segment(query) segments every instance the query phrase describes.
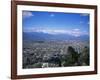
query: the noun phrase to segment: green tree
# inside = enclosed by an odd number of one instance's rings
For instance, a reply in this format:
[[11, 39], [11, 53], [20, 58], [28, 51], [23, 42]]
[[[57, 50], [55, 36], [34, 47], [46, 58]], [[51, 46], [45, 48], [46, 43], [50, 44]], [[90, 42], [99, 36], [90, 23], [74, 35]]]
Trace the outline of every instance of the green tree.
[[80, 53], [79, 60], [80, 65], [89, 65], [89, 47], [84, 47], [82, 51], [82, 53]]
[[67, 51], [68, 51], [66, 55], [65, 54], [64, 63], [63, 61], [64, 66], [74, 66], [76, 62], [77, 64], [78, 60], [78, 54], [72, 46], [69, 46]]

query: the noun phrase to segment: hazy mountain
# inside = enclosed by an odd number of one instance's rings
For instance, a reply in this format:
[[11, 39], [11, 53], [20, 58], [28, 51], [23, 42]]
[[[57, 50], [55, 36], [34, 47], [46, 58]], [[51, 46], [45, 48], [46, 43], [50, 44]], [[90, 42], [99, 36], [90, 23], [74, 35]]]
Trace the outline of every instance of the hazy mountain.
[[55, 35], [41, 32], [23, 32], [23, 40], [36, 40], [34, 41], [39, 40], [89, 40], [89, 36], [88, 35], [84, 35], [76, 37], [71, 35], [65, 34], [55, 34]]

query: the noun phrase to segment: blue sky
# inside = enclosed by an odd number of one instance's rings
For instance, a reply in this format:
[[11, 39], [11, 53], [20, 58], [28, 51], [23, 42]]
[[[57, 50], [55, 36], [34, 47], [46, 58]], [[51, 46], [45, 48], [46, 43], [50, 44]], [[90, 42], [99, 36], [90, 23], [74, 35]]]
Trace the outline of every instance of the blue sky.
[[83, 13], [69, 13], [53, 12], [47, 12], [31, 11], [23, 11], [22, 16], [22, 20], [23, 24], [22, 22], [23, 30], [25, 32], [41, 32], [55, 35], [56, 34], [67, 34], [72, 35], [77, 37], [78, 36], [85, 35], [89, 35], [89, 14]]

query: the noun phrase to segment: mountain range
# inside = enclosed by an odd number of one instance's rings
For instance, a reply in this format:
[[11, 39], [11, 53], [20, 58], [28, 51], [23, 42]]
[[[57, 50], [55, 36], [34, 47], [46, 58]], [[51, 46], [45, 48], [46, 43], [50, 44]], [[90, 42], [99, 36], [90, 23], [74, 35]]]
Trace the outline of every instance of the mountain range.
[[87, 35], [83, 35], [75, 37], [77, 36], [73, 36], [68, 34], [57, 34], [53, 35], [55, 34], [51, 34], [40, 32], [23, 32], [23, 40], [28, 40], [32, 41], [30, 40], [35, 41], [41, 41], [48, 40], [46, 41], [51, 40], [83, 40], [83, 41], [85, 40], [89, 40], [89, 36]]

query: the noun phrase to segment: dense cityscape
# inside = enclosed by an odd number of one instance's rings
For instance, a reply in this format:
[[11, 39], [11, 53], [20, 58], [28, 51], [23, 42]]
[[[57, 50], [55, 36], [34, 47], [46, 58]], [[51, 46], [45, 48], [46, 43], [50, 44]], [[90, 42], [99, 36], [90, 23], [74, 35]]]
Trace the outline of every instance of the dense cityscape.
[[39, 68], [54, 67], [60, 67], [75, 66], [88, 66], [89, 64], [89, 42], [87, 41], [79, 41], [71, 40], [68, 40], [64, 41], [24, 41], [23, 44], [23, 68]]

